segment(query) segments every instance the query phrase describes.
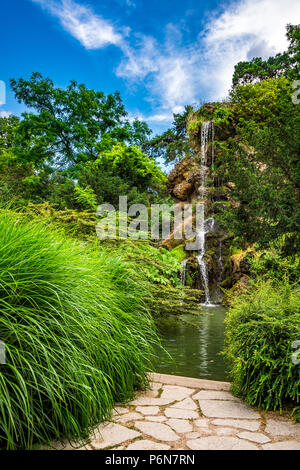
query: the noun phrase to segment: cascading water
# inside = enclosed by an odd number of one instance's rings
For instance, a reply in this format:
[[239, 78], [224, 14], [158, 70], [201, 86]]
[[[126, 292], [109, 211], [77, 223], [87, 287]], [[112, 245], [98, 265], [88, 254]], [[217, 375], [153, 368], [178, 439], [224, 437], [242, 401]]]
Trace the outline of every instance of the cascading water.
[[201, 180], [199, 188], [199, 196], [200, 200], [199, 205], [200, 226], [197, 232], [198, 253], [197, 258], [200, 273], [202, 278], [205, 296], [205, 306], [211, 306], [208, 277], [207, 269], [205, 261], [205, 234], [214, 229], [214, 219], [212, 218], [205, 220], [205, 207], [206, 185], [207, 159], [207, 149], [209, 141], [213, 143], [214, 137], [214, 125], [213, 121], [203, 122], [201, 129], [201, 152], [200, 156], [201, 172]]

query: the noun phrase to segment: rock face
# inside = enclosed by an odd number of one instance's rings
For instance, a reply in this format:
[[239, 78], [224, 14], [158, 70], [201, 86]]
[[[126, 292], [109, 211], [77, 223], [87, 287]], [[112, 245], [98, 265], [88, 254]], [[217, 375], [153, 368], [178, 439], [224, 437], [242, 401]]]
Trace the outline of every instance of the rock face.
[[[199, 158], [187, 157], [177, 163], [169, 175], [167, 183], [167, 188], [175, 203], [183, 208], [185, 204], [193, 204], [199, 201], [199, 190], [203, 176], [203, 168], [200, 163]], [[220, 298], [215, 298], [221, 293], [217, 286], [222, 280], [223, 261], [228, 255], [228, 247], [226, 241], [227, 238], [224, 230], [215, 223], [214, 230], [206, 235], [206, 254], [204, 260], [207, 266], [210, 291], [215, 292], [214, 299], [219, 302]], [[188, 267], [187, 285], [193, 288], [203, 290], [203, 282], [199, 270], [199, 265], [196, 258], [197, 252], [186, 251], [186, 255]], [[205, 218], [213, 217], [215, 208], [213, 203], [216, 198], [220, 198], [224, 200], [226, 197], [221, 190], [217, 195], [218, 190], [214, 186], [210, 187], [211, 177], [209, 167], [207, 167], [206, 174], [207, 185], [205, 203]], [[186, 240], [184, 233], [185, 229], [184, 223], [174, 227], [174, 229], [170, 236], [162, 242], [162, 246], [171, 251], [179, 246], [185, 247], [187, 242], [194, 241], [190, 239]], [[195, 217], [183, 220], [186, 225], [195, 226]]]
[[178, 184], [174, 187], [173, 192], [174, 196], [181, 201], [186, 201], [189, 197], [191, 193], [193, 190], [193, 184], [186, 181], [182, 181], [182, 182]]
[[176, 199], [182, 201], [191, 202], [192, 195], [195, 190], [194, 180], [191, 177], [191, 173], [199, 171], [199, 165], [195, 159], [191, 157], [183, 159], [176, 164], [174, 169], [170, 172], [167, 183], [167, 189], [170, 195]]

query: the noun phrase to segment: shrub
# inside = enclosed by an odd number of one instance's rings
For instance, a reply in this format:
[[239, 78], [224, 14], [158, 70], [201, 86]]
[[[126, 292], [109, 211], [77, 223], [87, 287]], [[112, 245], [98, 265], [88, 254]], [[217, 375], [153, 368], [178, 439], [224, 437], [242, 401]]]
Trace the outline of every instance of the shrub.
[[243, 397], [248, 404], [256, 405], [265, 409], [276, 410], [290, 404], [296, 407], [295, 412], [299, 414], [300, 365], [294, 364], [292, 360], [292, 342], [300, 340], [300, 288], [284, 283], [273, 285], [269, 280], [252, 289], [235, 300], [230, 309], [226, 321], [226, 341], [225, 354], [229, 360], [230, 372], [233, 384], [233, 392]]
[[114, 401], [124, 401], [131, 397], [135, 388], [147, 385], [147, 372], [151, 366], [152, 348], [157, 341], [152, 319], [144, 306], [145, 284], [137, 278], [136, 269], [132, 268], [119, 256], [111, 254], [105, 250], [95, 251], [82, 243], [71, 240], [41, 223], [25, 221], [8, 211], [0, 211], [0, 338], [6, 345], [7, 358], [6, 364], [0, 365], [0, 447], [8, 449], [31, 448], [36, 442], [46, 443], [63, 437], [81, 442], [99, 422], [109, 417]]
[[287, 233], [282, 236], [274, 240], [269, 248], [261, 251], [257, 251], [253, 257], [249, 259], [252, 276], [259, 278], [266, 277], [279, 281], [284, 278], [288, 280], [291, 283], [299, 283], [300, 257], [297, 251], [297, 235], [292, 233]]

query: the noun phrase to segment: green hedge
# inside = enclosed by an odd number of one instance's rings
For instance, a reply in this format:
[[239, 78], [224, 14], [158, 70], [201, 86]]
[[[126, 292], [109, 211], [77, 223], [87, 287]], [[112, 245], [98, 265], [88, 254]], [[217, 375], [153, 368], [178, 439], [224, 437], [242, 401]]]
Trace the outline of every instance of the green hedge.
[[230, 372], [233, 384], [232, 388], [234, 393], [243, 397], [247, 403], [271, 410], [281, 409], [290, 405], [294, 408], [295, 416], [299, 417], [300, 365], [294, 364], [291, 357], [295, 351], [292, 347], [292, 342], [300, 340], [300, 288], [291, 286], [285, 283], [273, 285], [269, 282], [263, 282], [235, 300], [229, 311], [226, 321], [226, 345], [225, 354], [229, 362]]
[[35, 443], [47, 443], [55, 439], [67, 438], [81, 442], [98, 423], [108, 418], [115, 401], [123, 401], [131, 397], [135, 388], [147, 385], [147, 373], [151, 366], [153, 347], [157, 340], [152, 319], [144, 305], [144, 299], [147, 295], [145, 284], [137, 278], [136, 270], [119, 256], [110, 254], [107, 250], [94, 251], [85, 244], [71, 240], [43, 224], [23, 220], [8, 211], [0, 211], [0, 340], [6, 344], [7, 358], [6, 364], [0, 364], [0, 448], [15, 449], [31, 449]]

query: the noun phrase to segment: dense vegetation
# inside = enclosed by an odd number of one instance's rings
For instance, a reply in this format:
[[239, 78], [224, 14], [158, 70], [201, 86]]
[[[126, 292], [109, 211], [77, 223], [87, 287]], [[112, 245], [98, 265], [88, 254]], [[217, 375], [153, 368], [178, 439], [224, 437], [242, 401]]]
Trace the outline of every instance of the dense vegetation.
[[95, 231], [97, 206], [102, 203], [118, 204], [119, 195], [127, 195], [129, 204], [143, 203], [149, 208], [150, 203], [171, 203], [166, 187], [166, 176], [157, 164], [157, 157], [163, 157], [168, 165], [188, 156], [198, 157], [202, 122], [214, 120], [216, 133], [215, 152], [208, 181], [211, 187], [213, 215], [228, 234], [230, 242], [228, 263], [246, 261], [249, 282], [243, 295], [236, 296], [236, 291], [225, 292], [231, 303], [227, 321], [227, 354], [235, 392], [243, 396], [247, 402], [269, 409], [280, 409], [288, 404], [295, 408], [295, 416], [299, 416], [299, 366], [291, 362], [292, 342], [300, 339], [299, 295], [300, 121], [299, 105], [293, 101], [294, 80], [299, 79], [300, 27], [288, 25], [287, 32], [290, 46], [287, 51], [265, 61], [260, 58], [237, 64], [228, 101], [205, 104], [198, 109], [187, 106], [182, 114], [175, 114], [173, 127], [161, 135], [150, 138], [151, 131], [145, 123], [138, 121], [130, 122], [119, 94], [106, 95], [72, 81], [66, 89], [56, 87], [52, 80], [35, 73], [28, 79], [10, 80], [16, 98], [29, 109], [19, 117], [0, 118], [0, 257], [0, 338], [7, 346], [7, 364], [0, 367], [0, 448], [30, 448], [33, 444], [65, 437], [81, 441], [99, 421], [108, 417], [115, 400], [122, 401], [130, 397], [136, 387], [147, 385], [146, 373], [151, 367], [152, 347], [157, 341], [152, 317], [169, 312], [179, 313], [182, 308], [181, 300], [185, 298], [185, 311], [199, 301], [199, 292], [181, 289], [179, 277], [181, 257], [148, 240], [125, 240], [119, 235], [116, 240], [97, 241]]
[[117, 203], [119, 195], [126, 194], [130, 203], [139, 202], [147, 203], [166, 197], [164, 185], [165, 177], [155, 161], [144, 154], [142, 149], [148, 139], [150, 131], [146, 123], [135, 120], [132, 124], [128, 120], [126, 111], [118, 93], [106, 96], [101, 92], [91, 90], [73, 81], [66, 89], [56, 88], [51, 79], [42, 77], [39, 73], [33, 73], [29, 80], [11, 80], [11, 86], [17, 99], [35, 112], [24, 112], [20, 118], [13, 116], [0, 119], [0, 192], [1, 200], [5, 201], [13, 199], [15, 204], [40, 203], [47, 201], [55, 204], [61, 209], [69, 208], [82, 210], [104, 202]]
[[296, 351], [292, 349], [293, 343], [300, 340], [300, 288], [291, 286], [287, 283], [277, 282], [273, 284], [269, 281], [259, 283], [234, 301], [226, 320], [226, 348], [225, 352], [230, 362], [230, 371], [233, 382], [233, 391], [244, 398], [247, 403], [268, 409], [277, 410], [287, 406], [294, 407], [295, 417], [300, 416], [299, 390], [300, 384], [300, 369], [298, 363], [292, 361], [293, 354], [297, 356]]
[[0, 215], [0, 303], [1, 309], [0, 330], [1, 340], [6, 344], [7, 362], [0, 369], [0, 446], [8, 449], [31, 448], [33, 444], [59, 439], [63, 436], [71, 439], [80, 440], [88, 436], [88, 432], [101, 421], [109, 417], [114, 402], [126, 400], [132, 396], [134, 389], [147, 384], [147, 373], [151, 365], [152, 347], [156, 342], [155, 329], [143, 299], [149, 295], [146, 284], [138, 278], [134, 266], [104, 249], [98, 250], [68, 238], [56, 230], [36, 221], [24, 221], [23, 217], [2, 211]]

